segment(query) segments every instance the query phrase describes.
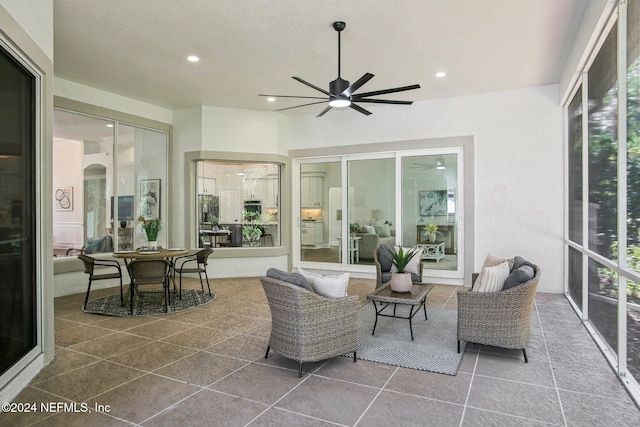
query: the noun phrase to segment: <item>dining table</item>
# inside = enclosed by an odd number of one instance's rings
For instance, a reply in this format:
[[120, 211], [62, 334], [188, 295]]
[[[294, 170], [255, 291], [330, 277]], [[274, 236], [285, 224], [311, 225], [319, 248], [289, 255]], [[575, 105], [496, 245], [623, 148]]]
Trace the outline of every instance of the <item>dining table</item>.
[[[125, 264], [128, 268], [128, 262], [133, 259], [140, 260], [149, 259], [147, 260], [158, 259], [165, 259], [169, 261], [171, 271], [174, 265], [173, 260], [176, 257], [189, 255], [191, 251], [185, 248], [165, 248], [159, 247], [155, 249], [147, 248], [142, 247], [135, 250], [122, 250], [113, 252], [113, 256], [116, 258], [124, 259]], [[169, 276], [175, 292], [177, 290], [174, 274], [170, 274]]]

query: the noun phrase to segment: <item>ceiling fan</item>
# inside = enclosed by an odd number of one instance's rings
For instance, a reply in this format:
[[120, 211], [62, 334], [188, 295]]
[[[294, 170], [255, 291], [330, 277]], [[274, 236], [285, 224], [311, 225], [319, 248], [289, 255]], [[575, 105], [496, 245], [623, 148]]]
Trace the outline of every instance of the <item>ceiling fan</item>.
[[417, 163], [408, 167], [410, 169], [432, 170], [433, 169], [442, 170], [446, 169], [446, 165], [445, 160], [442, 156], [440, 156], [436, 159], [435, 164]]
[[419, 84], [355, 94], [356, 91], [375, 76], [370, 73], [366, 73], [354, 83], [350, 85], [350, 82], [341, 78], [341, 56], [340, 33], [345, 29], [346, 25], [343, 21], [337, 21], [333, 23], [333, 27], [338, 33], [338, 75], [337, 79], [329, 83], [329, 92], [304, 80], [299, 77], [291, 77], [299, 82], [316, 90], [327, 96], [325, 97], [303, 96], [289, 96], [258, 94], [261, 96], [287, 98], [312, 99], [319, 99], [323, 101], [313, 102], [292, 107], [282, 108], [274, 111], [281, 111], [310, 105], [319, 104], [329, 101], [329, 105], [315, 117], [322, 116], [333, 108], [349, 107], [365, 115], [369, 115], [372, 113], [356, 104], [359, 103], [372, 103], [406, 105], [411, 105], [413, 101], [401, 101], [369, 98], [375, 96], [411, 90], [420, 88]]

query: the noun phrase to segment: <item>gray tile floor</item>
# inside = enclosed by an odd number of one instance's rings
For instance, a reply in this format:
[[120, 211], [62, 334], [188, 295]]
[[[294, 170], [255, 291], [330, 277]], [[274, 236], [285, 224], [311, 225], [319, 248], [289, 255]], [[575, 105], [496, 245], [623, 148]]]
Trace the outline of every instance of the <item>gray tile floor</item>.
[[[468, 346], [458, 376], [443, 375], [339, 357], [325, 362], [305, 365], [305, 375], [298, 380], [296, 363], [277, 356], [263, 359], [270, 329], [270, 312], [258, 278], [213, 280], [213, 288], [219, 297], [211, 303], [187, 312], [154, 317], [113, 318], [83, 313], [80, 308], [84, 294], [62, 297], [55, 300], [56, 359], [25, 388], [14, 402], [74, 402], [109, 409], [102, 412], [0, 414], [0, 426], [134, 426], [329, 426], [334, 425], [359, 426], [493, 426], [552, 426], [640, 426], [640, 413], [562, 295], [538, 294], [531, 342], [528, 349], [529, 363], [524, 364], [521, 353], [486, 347]], [[438, 286], [429, 294], [428, 306], [456, 309], [456, 287]], [[364, 296], [374, 288], [373, 280], [351, 279], [349, 293]], [[104, 290], [91, 293], [97, 297], [114, 291]]]

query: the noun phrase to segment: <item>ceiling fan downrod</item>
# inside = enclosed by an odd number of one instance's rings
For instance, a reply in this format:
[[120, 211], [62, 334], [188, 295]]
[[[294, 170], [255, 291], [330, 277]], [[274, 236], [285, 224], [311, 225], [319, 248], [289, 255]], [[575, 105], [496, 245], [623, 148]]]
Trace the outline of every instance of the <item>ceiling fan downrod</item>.
[[334, 30], [338, 32], [338, 76], [336, 80], [330, 82], [330, 94], [336, 95], [342, 93], [345, 89], [349, 87], [350, 82], [342, 79], [341, 76], [341, 32], [346, 28], [346, 23], [342, 21], [337, 21], [332, 24], [334, 29]]

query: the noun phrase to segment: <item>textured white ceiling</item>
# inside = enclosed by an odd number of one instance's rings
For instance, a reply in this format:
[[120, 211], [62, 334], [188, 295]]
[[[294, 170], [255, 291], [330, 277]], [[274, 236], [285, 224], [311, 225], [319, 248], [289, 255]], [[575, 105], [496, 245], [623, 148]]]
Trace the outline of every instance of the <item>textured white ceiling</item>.
[[[268, 103], [259, 93], [311, 96], [322, 95], [290, 78], [295, 75], [327, 90], [329, 82], [337, 77], [337, 35], [331, 23], [341, 19], [348, 25], [342, 33], [342, 78], [354, 82], [366, 72], [376, 75], [359, 92], [419, 83], [422, 89], [380, 97], [385, 99], [423, 100], [557, 83], [587, 0], [351, 0], [182, 0], [54, 0], [54, 68], [58, 77], [172, 109], [201, 105], [267, 110], [300, 104], [306, 101], [280, 99], [275, 103]], [[293, 114], [320, 111], [324, 106], [315, 105], [287, 111]], [[197, 54], [202, 60], [196, 64], [187, 62], [186, 55]], [[443, 80], [433, 75], [440, 70], [448, 72]]]

